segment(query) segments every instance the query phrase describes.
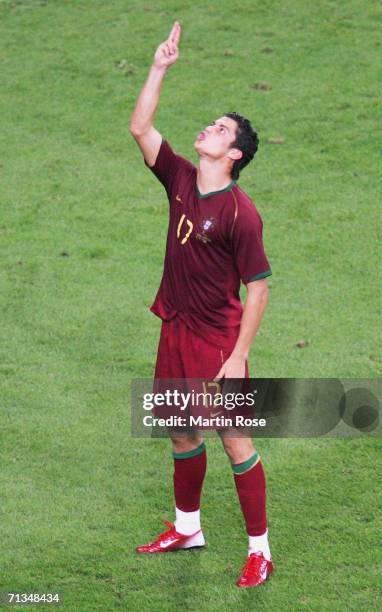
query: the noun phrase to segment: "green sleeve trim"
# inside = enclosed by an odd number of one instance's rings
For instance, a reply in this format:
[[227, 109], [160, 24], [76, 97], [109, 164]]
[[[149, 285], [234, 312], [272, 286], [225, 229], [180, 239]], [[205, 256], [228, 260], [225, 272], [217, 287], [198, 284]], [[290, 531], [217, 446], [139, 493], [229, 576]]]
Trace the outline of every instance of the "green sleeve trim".
[[258, 274], [252, 277], [247, 281], [246, 280], [246, 284], [250, 282], [262, 279], [271, 275], [272, 275], [272, 273], [271, 269], [270, 269], [266, 271]]
[[191, 458], [198, 455], [203, 453], [205, 450], [205, 444], [204, 441], [201, 445], [194, 449], [190, 451], [183, 453], [177, 453], [173, 452], [173, 458], [176, 459], [184, 459]]
[[162, 135], [162, 138], [159, 150], [155, 161], [153, 165], [151, 167], [148, 163], [145, 158], [146, 157], [143, 157], [145, 165], [150, 169], [153, 169], [156, 165], [160, 150], [161, 150], [163, 144], [167, 142], [167, 141]]
[[232, 469], [235, 474], [241, 474], [247, 471], [254, 466], [254, 465], [259, 459], [259, 453], [256, 451], [253, 456], [249, 458], [249, 459], [242, 463], [236, 464], [232, 464]]

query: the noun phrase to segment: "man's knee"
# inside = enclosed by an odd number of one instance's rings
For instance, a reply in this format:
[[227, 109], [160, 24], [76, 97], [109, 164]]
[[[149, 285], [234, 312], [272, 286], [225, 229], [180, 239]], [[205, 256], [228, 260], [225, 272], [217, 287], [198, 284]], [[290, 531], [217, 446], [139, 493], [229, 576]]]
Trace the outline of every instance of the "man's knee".
[[173, 430], [169, 432], [170, 436], [172, 442], [173, 452], [177, 453], [181, 453], [188, 452], [195, 449], [202, 444], [203, 440], [201, 436], [196, 433], [180, 432]]
[[235, 436], [233, 432], [226, 432], [220, 435], [225, 451], [230, 460], [234, 464], [241, 463], [247, 460], [254, 454], [255, 450], [252, 441], [250, 437]]

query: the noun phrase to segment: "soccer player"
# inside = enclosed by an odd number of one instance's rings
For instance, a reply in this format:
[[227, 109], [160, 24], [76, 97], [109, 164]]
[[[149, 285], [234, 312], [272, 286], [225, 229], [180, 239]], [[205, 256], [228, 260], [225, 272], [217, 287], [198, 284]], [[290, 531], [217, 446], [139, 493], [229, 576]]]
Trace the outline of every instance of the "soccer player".
[[[237, 113], [228, 113], [211, 122], [196, 138], [194, 147], [199, 157], [198, 167], [175, 152], [153, 125], [162, 82], [167, 71], [178, 59], [181, 24], [175, 22], [167, 40], [158, 47], [146, 82], [138, 98], [130, 123], [130, 130], [143, 154], [145, 164], [165, 187], [169, 202], [169, 224], [163, 278], [151, 310], [163, 320], [155, 370], [155, 379], [188, 378], [206, 378], [215, 379], [248, 377], [248, 354], [266, 306], [268, 297], [267, 277], [272, 273], [263, 248], [261, 218], [249, 196], [237, 184], [240, 172], [253, 158], [258, 146], [258, 138], [249, 121]], [[266, 483], [261, 461], [250, 436], [236, 435], [223, 429], [218, 432], [232, 465], [233, 475], [249, 538], [248, 555], [237, 583], [241, 588], [262, 584], [273, 570], [268, 540], [266, 513]], [[151, 543], [137, 548], [138, 553], [157, 553], [204, 546], [205, 542], [200, 520], [200, 498], [206, 467], [206, 450], [200, 430], [185, 434], [174, 429], [169, 431], [172, 441], [174, 465], [175, 524], [166, 522], [168, 529]], [[239, 295], [240, 282], [245, 284], [247, 292], [244, 308]]]

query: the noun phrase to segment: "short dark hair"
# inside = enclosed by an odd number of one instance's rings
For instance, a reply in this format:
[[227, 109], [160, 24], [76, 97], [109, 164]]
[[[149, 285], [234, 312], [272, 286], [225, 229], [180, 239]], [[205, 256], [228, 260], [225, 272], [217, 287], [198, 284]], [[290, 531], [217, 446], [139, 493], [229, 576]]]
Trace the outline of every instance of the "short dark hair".
[[243, 152], [242, 158], [234, 161], [231, 171], [231, 179], [236, 180], [239, 178], [240, 172], [253, 158], [258, 148], [259, 140], [257, 132], [252, 127], [250, 121], [243, 116], [235, 112], [230, 112], [223, 115], [236, 121], [237, 125], [236, 138], [230, 145], [232, 148], [236, 148]]

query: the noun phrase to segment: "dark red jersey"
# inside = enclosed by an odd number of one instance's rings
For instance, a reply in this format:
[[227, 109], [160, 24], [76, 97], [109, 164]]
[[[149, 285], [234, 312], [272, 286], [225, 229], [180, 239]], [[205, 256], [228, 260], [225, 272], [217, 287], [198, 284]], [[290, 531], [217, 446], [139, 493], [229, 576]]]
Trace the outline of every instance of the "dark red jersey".
[[175, 153], [167, 141], [163, 139], [154, 167], [145, 163], [165, 187], [170, 204], [169, 225], [162, 281], [151, 311], [167, 322], [177, 315], [199, 336], [208, 337], [211, 342], [223, 346], [228, 346], [237, 335], [243, 310], [239, 294], [240, 282], [246, 283], [271, 275], [271, 270], [263, 248], [261, 218], [249, 196], [233, 181], [224, 189], [201, 195], [196, 184], [197, 168], [189, 161]]

